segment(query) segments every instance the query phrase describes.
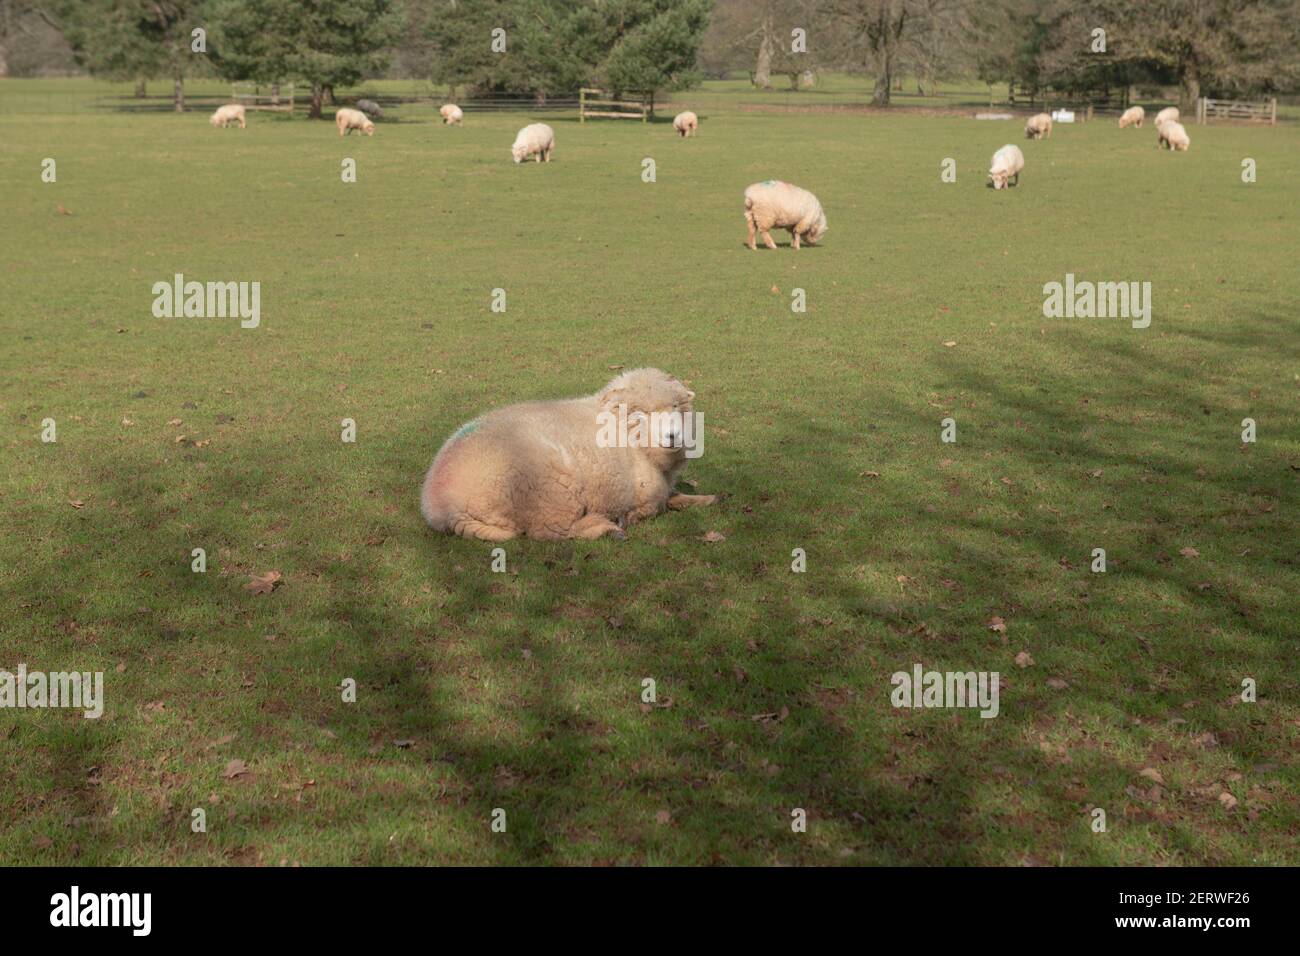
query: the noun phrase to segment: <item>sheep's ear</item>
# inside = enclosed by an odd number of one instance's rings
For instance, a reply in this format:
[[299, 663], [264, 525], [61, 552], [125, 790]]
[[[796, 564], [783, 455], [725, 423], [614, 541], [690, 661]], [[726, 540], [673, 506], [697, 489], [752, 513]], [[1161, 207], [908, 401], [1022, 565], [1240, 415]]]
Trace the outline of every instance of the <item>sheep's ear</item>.
[[686, 395], [688, 400], [692, 400], [696, 397], [696, 393], [690, 389], [686, 389]]
[[612, 407], [626, 401], [626, 390], [621, 387], [607, 387], [598, 397], [598, 404], [602, 407]]

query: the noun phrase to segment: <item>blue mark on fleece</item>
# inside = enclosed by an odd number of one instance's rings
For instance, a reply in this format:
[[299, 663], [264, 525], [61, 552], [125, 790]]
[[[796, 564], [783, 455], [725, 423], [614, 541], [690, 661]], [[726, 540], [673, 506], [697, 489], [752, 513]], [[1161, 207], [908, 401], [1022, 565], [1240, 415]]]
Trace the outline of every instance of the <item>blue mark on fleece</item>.
[[455, 441], [475, 431], [479, 426], [478, 420], [472, 420], [459, 428], [451, 437], [450, 441]]

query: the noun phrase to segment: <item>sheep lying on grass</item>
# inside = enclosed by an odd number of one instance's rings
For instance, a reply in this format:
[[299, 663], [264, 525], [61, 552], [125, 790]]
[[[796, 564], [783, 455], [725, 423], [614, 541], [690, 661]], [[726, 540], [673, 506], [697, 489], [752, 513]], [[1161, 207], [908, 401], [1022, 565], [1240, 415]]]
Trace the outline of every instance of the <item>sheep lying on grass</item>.
[[[694, 433], [691, 401], [695, 394], [681, 382], [658, 369], [646, 368], [620, 374], [594, 395], [567, 400], [526, 402], [492, 411], [462, 426], [443, 444], [426, 475], [421, 494], [421, 513], [432, 529], [496, 542], [522, 535], [543, 539], [623, 537], [628, 526], [666, 511], [716, 503], [718, 496], [677, 494], [673, 487], [687, 460], [688, 434]], [[610, 430], [610, 421], [624, 423]]]
[[449, 125], [463, 125], [463, 112], [460, 107], [454, 104], [446, 104], [441, 107], [439, 111], [441, 117], [444, 124]]

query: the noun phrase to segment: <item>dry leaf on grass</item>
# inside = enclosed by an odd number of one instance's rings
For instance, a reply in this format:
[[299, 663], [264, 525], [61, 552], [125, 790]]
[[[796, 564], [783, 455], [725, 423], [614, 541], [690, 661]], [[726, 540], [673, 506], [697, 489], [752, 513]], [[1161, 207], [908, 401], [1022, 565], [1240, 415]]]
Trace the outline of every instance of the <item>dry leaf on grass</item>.
[[727, 540], [726, 536], [716, 531], [711, 530], [702, 536], [703, 541], [711, 543], [719, 543]]
[[1006, 633], [1006, 627], [1004, 619], [999, 616], [993, 616], [987, 623], [988, 628], [993, 631], [1004, 634]]
[[1189, 558], [1199, 557], [1199, 551], [1192, 547], [1184, 547], [1178, 552], [1183, 556]]
[[227, 779], [234, 779], [247, 773], [247, 768], [245, 762], [240, 759], [232, 759], [227, 764], [222, 776]]
[[1164, 780], [1161, 774], [1156, 768], [1148, 767], [1140, 771], [1140, 775], [1149, 779], [1160, 785], [1164, 785]]
[[1015, 656], [1015, 665], [1021, 668], [1026, 668], [1034, 664], [1034, 660], [1028, 651], [1023, 650]]
[[251, 575], [251, 580], [243, 587], [256, 595], [269, 594], [283, 582], [281, 572], [273, 570], [261, 575]]

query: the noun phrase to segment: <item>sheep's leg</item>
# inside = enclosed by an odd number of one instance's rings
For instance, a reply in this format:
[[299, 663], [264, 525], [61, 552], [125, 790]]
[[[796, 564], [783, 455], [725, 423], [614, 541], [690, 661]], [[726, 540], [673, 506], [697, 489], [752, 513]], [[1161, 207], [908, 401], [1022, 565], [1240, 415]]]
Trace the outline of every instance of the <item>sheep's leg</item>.
[[671, 510], [683, 510], [691, 507], [706, 506], [716, 504], [721, 498], [717, 495], [691, 495], [675, 493], [668, 498], [667, 507]]
[[791, 229], [792, 241], [792, 248], [797, 251], [800, 247], [800, 235], [795, 229]]
[[778, 248], [770, 233], [766, 228], [760, 231], [766, 247], [771, 250], [775, 250]]
[[621, 539], [627, 538], [625, 532], [616, 524], [603, 515], [593, 514], [588, 514], [579, 519], [570, 530], [571, 537], [586, 539], [597, 539], [606, 535]]
[[464, 537], [490, 541], [504, 541], [516, 537], [517, 533], [513, 530], [490, 525], [467, 517], [456, 523], [453, 529], [457, 534]]
[[747, 244], [750, 250], [756, 250], [756, 227], [755, 222], [751, 215], [747, 217], [748, 231]]
[[1018, 186], [1018, 182], [1019, 172], [1017, 171], [1011, 178], [1010, 185], [1014, 186]]

